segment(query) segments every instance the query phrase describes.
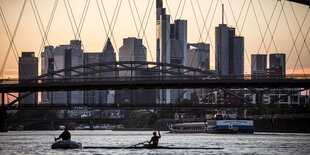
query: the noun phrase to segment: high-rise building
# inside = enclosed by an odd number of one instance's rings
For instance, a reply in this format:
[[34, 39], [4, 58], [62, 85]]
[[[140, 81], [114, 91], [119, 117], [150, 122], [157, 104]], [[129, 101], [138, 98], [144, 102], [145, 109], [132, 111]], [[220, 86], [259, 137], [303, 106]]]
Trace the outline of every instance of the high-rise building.
[[[139, 61], [146, 62], [146, 54], [147, 54], [145, 46], [142, 43], [142, 39], [139, 39], [130, 37], [128, 38], [124, 38], [123, 41], [123, 45], [119, 50], [119, 60], [122, 61]], [[156, 101], [155, 90], [141, 89], [137, 89], [139, 90], [117, 90], [115, 96], [116, 94], [116, 102], [119, 103], [142, 104], [146, 104], [155, 103]], [[155, 76], [155, 74], [150, 73], [146, 71], [120, 71], [120, 77], [134, 77], [151, 76]], [[142, 68], [147, 66], [139, 66], [139, 68]], [[133, 67], [138, 67], [135, 63]]]
[[[224, 23], [224, 5], [222, 5], [222, 24], [219, 24], [219, 26], [215, 28], [215, 67], [216, 71], [219, 75], [228, 76], [226, 75], [240, 76], [240, 78], [243, 78], [244, 70], [244, 38], [241, 36], [236, 36], [235, 33], [235, 28], [231, 27], [229, 27], [225, 24]], [[225, 103], [231, 104], [235, 104], [237, 103], [234, 96], [229, 96], [228, 94], [224, 93], [224, 98]], [[240, 96], [241, 94], [241, 97], [243, 92], [241, 88], [240, 90], [231, 90]]]
[[229, 30], [226, 24], [220, 24], [217, 28], [216, 26], [215, 35], [215, 59], [216, 63], [215, 64], [215, 68], [220, 75], [228, 75], [229, 73], [229, 34]]
[[[170, 63], [170, 53], [171, 47], [170, 49], [171, 44], [170, 33], [170, 15], [166, 15], [166, 10], [163, 6], [163, 1], [161, 0], [156, 0], [156, 62], [166, 63]], [[169, 103], [170, 101], [170, 90], [168, 89], [160, 89], [162, 90], [158, 90], [156, 94], [157, 98], [157, 103]], [[167, 69], [165, 65], [162, 69], [164, 70]], [[162, 76], [166, 76], [168, 74], [162, 74]]]
[[170, 58], [170, 63], [175, 64], [183, 65], [186, 66], [187, 40], [187, 21], [185, 20], [175, 20], [174, 24], [171, 24], [170, 27], [170, 39], [171, 43]]
[[[146, 47], [142, 44], [142, 39], [132, 38], [134, 37], [130, 37], [128, 38], [124, 38], [123, 41], [123, 45], [120, 47], [119, 52], [119, 60], [122, 61], [146, 61], [147, 51]], [[120, 74], [121, 77], [126, 77], [135, 76], [139, 74], [139, 72], [135, 71], [134, 72], [128, 71], [121, 71]]]
[[167, 9], [163, 8], [163, 4], [162, 0], [156, 0], [156, 43], [157, 50], [156, 57], [156, 61], [159, 62], [166, 63], [170, 63], [170, 15], [168, 15], [166, 14], [166, 10]]
[[[185, 20], [176, 20], [175, 19], [174, 24], [170, 24], [170, 40], [171, 44], [170, 55], [170, 63], [173, 64], [186, 66], [187, 46], [187, 21]], [[186, 97], [186, 91], [183, 89], [170, 89], [170, 102], [169, 100], [165, 100], [169, 103], [173, 103], [180, 102], [180, 100]]]
[[273, 53], [275, 54], [270, 54], [269, 61], [269, 69], [273, 69], [277, 70], [274, 72], [278, 72], [283, 75], [286, 75], [286, 61], [285, 57], [286, 57], [284, 53]]
[[[195, 44], [188, 44], [187, 59], [187, 66], [188, 66], [201, 69], [204, 70], [210, 70], [210, 46], [209, 44], [201, 43], [197, 43]], [[187, 89], [187, 98], [193, 100], [197, 99], [197, 94], [199, 98], [201, 96], [203, 92], [203, 88], [201, 89]], [[192, 74], [191, 72], [190, 74]], [[197, 76], [199, 76], [198, 74]]]
[[233, 56], [234, 54], [233, 64], [234, 68], [233, 66], [233, 72], [231, 72], [231, 74], [238, 75], [243, 75], [244, 73], [244, 37], [239, 36], [235, 36], [234, 39], [234, 51]]
[[[110, 38], [108, 38], [106, 43], [102, 52], [103, 58], [100, 62], [107, 63], [111, 63], [111, 65], [102, 66], [101, 65], [100, 70], [106, 70], [110, 68], [116, 68], [116, 64], [114, 64], [116, 61], [116, 54], [114, 50], [113, 46], [110, 40]], [[100, 94], [100, 99], [102, 103], [106, 103], [111, 104], [115, 103], [115, 90], [102, 90]], [[107, 72], [101, 73], [101, 75], [100, 76], [104, 78], [114, 77], [118, 77], [119, 76], [119, 72], [117, 71], [109, 71], [111, 72]]]
[[[102, 62], [108, 62], [115, 63], [116, 61], [116, 54], [114, 50], [113, 46], [110, 40], [110, 38], [108, 38], [106, 43], [103, 49], [102, 54], [103, 55], [102, 60], [99, 61]], [[112, 72], [104, 72], [102, 76], [105, 77], [117, 77], [118, 75], [118, 73], [114, 71], [110, 71]], [[108, 67], [102, 67], [99, 69], [108, 69]], [[114, 64], [111, 64], [112, 69], [113, 68], [115, 67]]]
[[[35, 82], [30, 80], [38, 76], [38, 58], [36, 57], [34, 52], [22, 52], [22, 56], [20, 57], [19, 58], [19, 83], [30, 83]], [[37, 104], [38, 100], [38, 94], [39, 93], [35, 92], [24, 98], [19, 101], [19, 103], [20, 105], [25, 104]], [[19, 96], [21, 96], [25, 94], [26, 93], [19, 93]], [[26, 81], [29, 80], [31, 81]]]
[[[58, 46], [55, 48], [53, 53], [54, 57], [54, 70], [57, 70], [64, 69], [76, 66], [83, 65], [83, 51], [81, 48], [81, 41], [79, 40], [71, 40], [69, 45], [62, 45]], [[58, 104], [75, 104], [83, 102], [83, 91], [70, 91], [64, 92], [60, 91], [58, 92], [54, 92], [53, 95], [53, 103]], [[70, 71], [65, 71], [67, 72], [61, 73], [65, 78], [69, 78], [74, 75], [78, 74], [78, 73]], [[83, 72], [83, 68], [76, 70], [79, 72]], [[54, 78], [59, 78], [59, 76], [55, 76]]]
[[[84, 91], [84, 104], [100, 104], [102, 103], [101, 100], [103, 94], [100, 93], [104, 93], [100, 90], [86, 90], [88, 91]], [[102, 58], [103, 56], [101, 52], [95, 52], [91, 53], [84, 53], [84, 65], [89, 64], [96, 63], [100, 63], [103, 58]], [[92, 66], [94, 67], [84, 69], [84, 73], [90, 72], [96, 70], [100, 70], [100, 66]], [[85, 73], [84, 78], [98, 78], [100, 77], [100, 73], [95, 73], [97, 74], [86, 74]]]
[[[199, 68], [205, 70], [210, 70], [210, 44], [202, 43], [197, 43], [195, 44], [188, 44], [187, 59], [187, 66], [193, 67], [195, 68]], [[190, 48], [193, 47], [195, 48]]]
[[[41, 73], [42, 75], [47, 73], [50, 72], [54, 71], [54, 58], [53, 54], [54, 48], [53, 46], [45, 46], [44, 50], [41, 54]], [[52, 102], [53, 96], [52, 98], [53, 93], [51, 92], [41, 92], [41, 103], [52, 103]], [[52, 79], [53, 77], [51, 74], [49, 77], [45, 77], [48, 79]]]
[[[243, 75], [244, 73], [244, 38], [240, 36], [236, 36], [235, 33], [235, 28], [231, 27], [229, 27], [225, 24], [224, 23], [223, 24], [224, 20], [223, 18], [222, 24], [219, 24], [219, 26], [215, 28], [215, 67], [219, 75]], [[224, 9], [223, 8], [223, 13], [221, 14], [224, 14]], [[224, 19], [224, 15], [223, 16]]]
[[[147, 49], [146, 48], [142, 43], [142, 39], [132, 38], [134, 37], [130, 37], [128, 38], [124, 38], [123, 41], [123, 45], [120, 47], [119, 52], [119, 60], [122, 61], [139, 61], [146, 62], [147, 53]], [[118, 104], [119, 103], [135, 103], [139, 104], [154, 103], [155, 98], [154, 93], [155, 95], [155, 90], [148, 90], [141, 89], [137, 90], [121, 90], [117, 91], [116, 96]], [[144, 71], [120, 71], [119, 76], [122, 77], [153, 76], [155, 76], [148, 73]], [[145, 67], [147, 66], [139, 66], [139, 68]], [[135, 66], [131, 66], [135, 68], [136, 64], [134, 64]]]
[[[170, 24], [170, 15], [166, 15], [166, 10], [163, 6], [162, 0], [156, 0], [156, 43], [157, 47], [156, 54], [156, 61], [163, 63], [169, 63], [181, 65], [186, 65], [187, 41], [187, 20], [175, 20], [173, 24]], [[163, 90], [159, 90], [157, 94], [157, 102], [165, 103], [176, 102], [176, 100], [180, 95], [184, 94], [182, 89], [178, 90], [165, 89]], [[165, 65], [162, 70], [169, 69]], [[168, 76], [168, 74], [162, 73], [162, 76]]]
[[262, 75], [266, 74], [267, 66], [267, 55], [263, 54], [252, 54], [251, 57], [251, 74], [254, 75]]
[[[106, 65], [102, 66], [100, 65], [94, 66], [90, 68], [86, 68], [84, 69], [84, 73], [91, 72], [95, 70], [100, 70], [102, 71], [107, 70], [111, 68], [115, 68], [116, 56], [114, 49], [111, 42], [109, 38], [108, 38], [102, 52], [84, 53], [84, 64], [103, 63], [111, 63], [110, 65]], [[113, 104], [115, 99], [114, 97], [115, 91], [113, 90], [87, 90], [89, 91], [84, 91], [84, 104], [107, 104], [105, 103]], [[85, 73], [84, 78], [98, 78], [102, 79], [103, 78], [114, 77], [118, 77], [118, 72], [114, 71], [110, 71], [108, 72], [99, 72], [95, 74], [86, 74]]]
[[243, 75], [244, 73], [244, 38], [240, 36], [235, 36], [235, 28], [227, 27], [227, 25], [225, 24], [220, 24], [218, 25], [220, 26], [216, 27], [215, 40], [215, 59], [216, 61], [215, 66], [218, 73], [218, 74], [223, 75]]

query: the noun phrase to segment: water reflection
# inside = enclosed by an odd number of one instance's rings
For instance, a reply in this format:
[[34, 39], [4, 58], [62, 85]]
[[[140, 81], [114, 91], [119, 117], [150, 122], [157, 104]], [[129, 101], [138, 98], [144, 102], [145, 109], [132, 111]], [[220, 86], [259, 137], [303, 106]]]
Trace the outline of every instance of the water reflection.
[[[146, 149], [134, 150], [120, 149], [116, 150], [94, 149], [59, 150], [52, 150], [51, 147], [55, 137], [59, 135], [63, 131], [59, 130], [60, 131], [15, 131], [4, 133], [0, 133], [0, 154], [224, 154], [228, 153], [239, 154], [310, 154], [310, 134], [296, 134], [274, 133], [266, 133], [244, 134], [240, 135], [236, 134], [173, 134], [166, 132], [162, 132], [162, 137], [160, 140], [159, 145], [163, 146], [184, 147], [223, 147], [223, 150], [150, 150]], [[79, 142], [80, 142], [85, 146], [119, 146], [126, 147], [148, 140], [153, 136], [151, 131], [99, 131], [77, 131], [71, 130], [72, 138], [70, 139]]]

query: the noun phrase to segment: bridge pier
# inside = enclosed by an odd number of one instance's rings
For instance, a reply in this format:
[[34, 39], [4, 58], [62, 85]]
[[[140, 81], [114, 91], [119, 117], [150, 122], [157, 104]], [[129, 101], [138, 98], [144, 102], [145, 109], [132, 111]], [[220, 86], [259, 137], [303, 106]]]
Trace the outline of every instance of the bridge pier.
[[91, 120], [89, 124], [90, 126], [90, 130], [94, 130], [93, 126], [94, 126], [93, 120], [92, 122]]
[[53, 121], [51, 121], [49, 126], [49, 130], [55, 130], [55, 122]]
[[1, 107], [0, 112], [0, 132], [7, 132], [8, 131], [7, 122], [7, 115], [6, 111], [4, 107]]

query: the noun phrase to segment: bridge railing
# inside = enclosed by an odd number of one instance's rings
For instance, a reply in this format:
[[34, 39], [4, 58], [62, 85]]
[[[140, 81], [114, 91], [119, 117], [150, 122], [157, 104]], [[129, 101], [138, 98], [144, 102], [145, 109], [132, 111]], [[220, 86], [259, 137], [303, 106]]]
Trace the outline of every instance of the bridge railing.
[[87, 78], [83, 77], [71, 78], [55, 78], [49, 79], [45, 78], [41, 79], [16, 79], [18, 78], [12, 79], [0, 79], [0, 85], [21, 84], [42, 83], [64, 83], [85, 82], [102, 82], [117, 81], [121, 82], [140, 81], [158, 81], [179, 80], [275, 80], [279, 79], [296, 80], [309, 80], [310, 78], [310, 74], [288, 74], [284, 76], [285, 75], [253, 75], [248, 74], [244, 75], [220, 75], [216, 77], [212, 76], [191, 76], [187, 75], [175, 76], [146, 76], [124, 77], [97, 77], [91, 78], [87, 77]]

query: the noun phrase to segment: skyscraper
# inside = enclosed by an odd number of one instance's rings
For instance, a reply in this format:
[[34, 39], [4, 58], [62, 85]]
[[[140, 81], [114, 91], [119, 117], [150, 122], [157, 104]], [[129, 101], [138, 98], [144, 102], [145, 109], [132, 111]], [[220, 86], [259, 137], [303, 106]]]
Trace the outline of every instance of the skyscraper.
[[254, 75], [261, 75], [265, 74], [265, 73], [267, 69], [267, 55], [263, 54], [252, 54], [251, 57], [251, 74]]
[[[45, 46], [44, 50], [41, 54], [41, 74], [46, 74], [46, 73], [54, 71], [54, 58], [53, 54], [54, 48], [53, 46]], [[53, 97], [52, 98], [53, 93], [51, 92], [41, 92], [41, 103], [50, 103], [54, 102], [52, 101]], [[48, 77], [45, 78], [51, 79], [54, 77], [51, 75]]]
[[[108, 38], [102, 52], [95, 52], [89, 53], [91, 52], [84, 53], [84, 64], [103, 63], [107, 63], [111, 62], [113, 64], [104, 66], [98, 65], [99, 66], [94, 66], [91, 68], [86, 68], [84, 69], [84, 73], [89, 72], [91, 72], [95, 70], [101, 70], [103, 71], [107, 69], [113, 68], [115, 67], [113, 63], [117, 62], [116, 61], [116, 55], [114, 51], [114, 49], [111, 42], [109, 38]], [[87, 104], [107, 104], [105, 103], [113, 104], [114, 102], [114, 97], [115, 91], [113, 90], [90, 90], [88, 91], [84, 91], [84, 103]], [[111, 72], [104, 72], [93, 74], [87, 74], [83, 76], [86, 78], [99, 78], [114, 77], [118, 77], [118, 72], [114, 71], [109, 71]]]
[[[229, 27], [225, 24], [224, 23], [224, 5], [222, 5], [222, 24], [219, 24], [219, 26], [215, 28], [215, 66], [216, 72], [220, 75], [225, 75], [223, 76], [232, 75], [236, 75], [241, 77], [239, 78], [243, 78], [244, 70], [244, 38], [241, 36], [236, 36], [235, 33], [235, 28], [231, 27]], [[224, 99], [225, 103], [234, 104], [239, 102], [235, 102], [236, 98], [232, 96], [225, 93], [224, 94]], [[242, 96], [242, 89], [238, 90], [232, 90], [238, 95]], [[221, 97], [218, 98], [221, 100]]]
[[[170, 35], [170, 15], [166, 15], [166, 10], [167, 9], [163, 8], [163, 4], [162, 0], [156, 0], [156, 62], [166, 63], [170, 63], [170, 49], [171, 44]], [[157, 91], [157, 103], [165, 103], [170, 102], [170, 90], [168, 89], [162, 89]], [[163, 70], [167, 69], [166, 67], [162, 67]], [[162, 76], [166, 76], [168, 74], [162, 74]]]
[[[101, 104], [102, 99], [101, 99], [103, 94], [100, 93], [104, 93], [100, 90], [86, 90], [88, 91], [84, 91], [84, 104]], [[90, 53], [84, 53], [84, 65], [89, 64], [95, 63], [99, 63], [103, 58], [102, 59], [103, 55], [101, 52], [94, 52]], [[95, 73], [97, 74], [86, 74], [85, 73], [84, 78], [98, 78], [100, 77], [100, 73]], [[99, 70], [100, 68], [100, 66], [95, 66], [93, 67], [84, 69], [84, 73], [90, 72], [95, 70]]]
[[[175, 20], [173, 24], [170, 24], [170, 15], [166, 15], [166, 10], [163, 6], [162, 0], [156, 0], [156, 43], [157, 47], [156, 54], [156, 61], [163, 63], [169, 63], [181, 65], [186, 65], [187, 41], [187, 20]], [[158, 102], [165, 103], [176, 102], [176, 100], [180, 95], [184, 94], [182, 90], [174, 90], [167, 89], [158, 91], [157, 100]], [[168, 74], [162, 73], [162, 76], [169, 76]], [[161, 69], [170, 69], [165, 66]]]
[[216, 64], [215, 62], [215, 67], [219, 75], [228, 75], [229, 73], [229, 34], [229, 30], [226, 24], [220, 24], [215, 30], [215, 58]]
[[[83, 64], [83, 51], [81, 48], [81, 41], [79, 40], [71, 40], [69, 45], [62, 45], [58, 46], [55, 48], [53, 53], [54, 57], [54, 70], [59, 70], [81, 65]], [[70, 91], [64, 92], [60, 91], [58, 92], [54, 92], [53, 97], [53, 103], [58, 104], [72, 104], [81, 103], [83, 100], [83, 91]], [[78, 73], [70, 71], [65, 71], [67, 72], [61, 73], [66, 78], [70, 78], [72, 75], [76, 75]], [[76, 71], [82, 72], [84, 72], [82, 68]], [[57, 76], [55, 76], [55, 78], [60, 78]]]
[[238, 75], [243, 75], [244, 73], [244, 37], [240, 36], [235, 36], [234, 39], [234, 51], [233, 56], [234, 54], [233, 65], [233, 72], [231, 72], [231, 74]]
[[273, 53], [275, 54], [270, 54], [269, 63], [269, 69], [273, 69], [278, 70], [275, 72], [278, 72], [283, 75], [286, 75], [286, 61], [285, 57], [286, 57], [284, 53]]
[[[188, 44], [187, 57], [187, 66], [193, 67], [195, 68], [199, 68], [205, 70], [210, 70], [210, 44], [208, 44], [201, 42], [202, 43]], [[195, 48], [190, 48], [193, 47]]]
[[[170, 40], [171, 44], [170, 55], [170, 62], [171, 64], [182, 65], [186, 66], [186, 62], [187, 44], [187, 21], [185, 20], [175, 20], [174, 24], [170, 24]], [[183, 89], [170, 89], [170, 102], [169, 100], [165, 100], [169, 103], [174, 103], [178, 102], [183, 98], [185, 98], [185, 92], [187, 92]]]
[[[146, 62], [147, 53], [147, 49], [146, 48], [142, 43], [142, 39], [132, 38], [134, 37], [130, 37], [128, 38], [124, 38], [123, 41], [123, 45], [120, 47], [119, 52], [119, 60], [122, 61], [139, 61]], [[121, 90], [117, 91], [117, 102], [122, 103], [126, 102], [131, 103], [136, 103], [140, 104], [153, 103], [155, 102], [155, 90], [150, 90], [140, 89], [138, 90]], [[148, 76], [152, 76], [152, 74], [148, 74], [147, 72], [141, 71], [120, 71], [120, 77], [135, 77]], [[139, 68], [142, 68], [147, 66], [139, 66]], [[135, 63], [133, 67], [137, 67]]]
[[[103, 57], [102, 57], [103, 59], [98, 61], [105, 63], [112, 63], [111, 65], [103, 66], [100, 67], [100, 70], [104, 70], [109, 69], [109, 67], [113, 68], [117, 68], [116, 67], [114, 63], [116, 62], [116, 54], [114, 50], [113, 46], [110, 40], [110, 38], [108, 38], [106, 43], [102, 52]], [[102, 103], [106, 103], [113, 104], [115, 101], [115, 90], [102, 90], [100, 94], [100, 99]], [[115, 71], [110, 71], [112, 72], [107, 72], [101, 73], [100, 77], [117, 77], [119, 76], [119, 72]]]
[[171, 43], [170, 58], [170, 63], [173, 64], [183, 65], [186, 66], [186, 62], [187, 44], [187, 21], [185, 20], [175, 20], [175, 23], [170, 25], [170, 39]]
[[163, 8], [163, 4], [162, 0], [156, 0], [156, 48], [157, 46], [156, 61], [159, 62], [166, 63], [170, 63], [170, 15], [168, 15], [166, 14], [166, 10], [167, 9]]
[[[30, 83], [34, 81], [26, 81], [33, 79], [33, 78], [38, 76], [38, 58], [36, 57], [34, 52], [22, 52], [22, 56], [20, 57], [19, 58], [19, 83]], [[36, 92], [20, 100], [19, 103], [20, 105], [25, 104], [37, 104], [38, 100], [38, 93]], [[19, 93], [19, 96], [21, 96], [25, 94], [26, 93]]]
[[[119, 52], [119, 60], [122, 61], [146, 61], [146, 57], [147, 51], [146, 47], [142, 44], [142, 39], [132, 38], [134, 37], [130, 37], [128, 38], [124, 38], [123, 41], [123, 45], [120, 47]], [[123, 71], [121, 73], [120, 71], [120, 76], [125, 77], [125, 76], [129, 77], [131, 76], [135, 76], [139, 75], [139, 72]]]
[[[188, 44], [187, 59], [187, 66], [188, 66], [201, 69], [204, 70], [210, 70], [210, 46], [211, 45], [200, 42], [202, 43], [190, 44]], [[199, 96], [203, 95], [202, 92], [203, 87], [202, 89], [187, 89], [187, 98], [193, 100], [197, 99], [197, 95]], [[199, 76], [198, 74], [197, 76]], [[194, 48], [191, 48], [192, 47]]]
[[223, 5], [223, 10], [222, 14], [223, 14], [222, 24], [218, 24], [220, 25], [215, 29], [215, 67], [219, 75], [243, 75], [244, 73], [244, 38], [240, 36], [236, 36], [235, 33], [235, 28], [231, 27], [229, 27], [225, 24], [224, 23], [224, 7]]

